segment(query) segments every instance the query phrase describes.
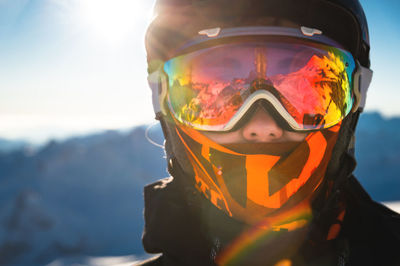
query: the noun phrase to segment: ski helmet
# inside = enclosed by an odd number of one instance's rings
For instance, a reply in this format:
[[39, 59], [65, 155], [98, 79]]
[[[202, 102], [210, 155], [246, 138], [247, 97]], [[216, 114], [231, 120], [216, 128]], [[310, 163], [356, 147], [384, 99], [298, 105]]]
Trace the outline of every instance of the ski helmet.
[[309, 0], [305, 1], [287, 0], [278, 1], [272, 0], [242, 0], [238, 1], [220, 0], [157, 0], [155, 7], [156, 16], [148, 28], [145, 40], [150, 73], [154, 63], [159, 60], [166, 60], [169, 56], [171, 51], [185, 42], [197, 36], [199, 31], [216, 27], [227, 28], [250, 26], [267, 26], [278, 25], [285, 20], [291, 21], [296, 25], [301, 25], [321, 30], [324, 34], [340, 43], [365, 67], [370, 67], [369, 53], [370, 47], [368, 27], [364, 11], [358, 0]]

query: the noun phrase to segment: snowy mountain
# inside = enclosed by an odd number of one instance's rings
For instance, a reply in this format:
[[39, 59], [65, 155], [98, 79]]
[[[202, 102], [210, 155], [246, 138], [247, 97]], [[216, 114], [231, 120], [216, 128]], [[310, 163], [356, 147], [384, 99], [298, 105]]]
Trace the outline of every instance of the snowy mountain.
[[400, 154], [400, 118], [385, 119], [378, 113], [369, 113], [361, 116], [357, 129], [356, 136], [356, 156], [358, 164], [356, 169], [355, 174], [359, 180], [375, 200], [382, 201], [395, 201], [400, 200], [400, 180], [399, 176]]
[[[142, 190], [144, 185], [167, 175], [162, 150], [152, 145], [145, 139], [143, 127], [138, 127], [127, 133], [107, 132], [82, 138], [71, 139], [61, 143], [51, 142], [33, 154], [22, 150], [0, 155], [0, 265], [43, 265], [60, 257], [85, 255], [92, 256], [112, 256], [143, 253], [140, 240], [143, 226], [142, 217]], [[160, 132], [153, 132], [154, 137], [160, 141]]]
[[19, 140], [9, 140], [0, 138], [0, 153], [5, 153], [17, 150], [23, 148], [23, 147], [28, 145], [27, 142]]
[[[144, 252], [141, 246], [141, 237], [143, 225], [142, 213], [143, 199], [142, 191], [143, 186], [167, 175], [163, 150], [149, 143], [145, 137], [145, 127], [137, 127], [128, 132], [110, 131], [59, 142], [52, 141], [37, 151], [24, 148], [12, 151], [0, 153], [0, 265], [44, 265], [55, 262], [51, 265], [67, 265], [71, 262], [85, 264], [88, 260], [93, 265], [105, 265], [100, 258], [104, 256], [119, 258], [119, 262], [123, 263], [127, 255], [141, 256]], [[398, 166], [400, 162], [400, 118], [385, 119], [376, 113], [363, 115], [360, 121], [357, 136], [357, 151], [358, 165], [356, 174], [361, 182], [373, 197], [379, 201], [400, 201]], [[158, 143], [162, 143], [162, 135], [160, 129], [153, 129], [150, 135]]]

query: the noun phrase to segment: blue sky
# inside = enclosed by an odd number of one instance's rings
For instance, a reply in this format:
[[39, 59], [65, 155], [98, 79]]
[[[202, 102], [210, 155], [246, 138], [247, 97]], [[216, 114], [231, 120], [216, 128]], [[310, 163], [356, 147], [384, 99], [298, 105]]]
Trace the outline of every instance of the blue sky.
[[367, 99], [367, 110], [378, 110], [387, 116], [400, 115], [400, 87], [397, 79], [400, 75], [400, 69], [398, 65], [400, 61], [400, 54], [399, 50], [400, 44], [400, 1], [394, 0], [387, 0], [383, 1], [375, 0], [362, 0], [361, 3], [363, 4], [367, 17], [370, 29], [371, 49], [371, 61], [374, 72], [374, 76]]
[[[147, 87], [144, 43], [143, 39], [146, 25], [151, 20], [153, 1], [147, 0], [0, 0], [0, 136], [11, 139], [24, 138], [39, 142], [52, 137], [60, 138], [73, 134], [81, 134], [100, 129], [126, 128], [137, 124], [154, 122], [151, 104], [150, 91]], [[372, 48], [371, 55], [374, 78], [368, 97], [367, 110], [378, 110], [387, 116], [400, 115], [399, 92], [396, 78], [400, 75], [397, 65], [400, 60], [400, 20], [398, 14], [400, 10], [400, 2], [395, 0], [362, 0], [369, 21]]]

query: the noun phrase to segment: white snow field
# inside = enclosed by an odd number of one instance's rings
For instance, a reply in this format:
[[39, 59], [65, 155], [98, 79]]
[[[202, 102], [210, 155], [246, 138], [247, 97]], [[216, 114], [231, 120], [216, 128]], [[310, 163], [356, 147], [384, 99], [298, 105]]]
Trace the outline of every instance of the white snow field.
[[142, 256], [138, 257], [131, 255], [129, 256], [124, 256], [102, 257], [74, 257], [64, 258], [58, 259], [45, 266], [131, 266], [140, 261], [147, 258]]
[[400, 202], [385, 202], [381, 203], [393, 210], [398, 213], [400, 213]]

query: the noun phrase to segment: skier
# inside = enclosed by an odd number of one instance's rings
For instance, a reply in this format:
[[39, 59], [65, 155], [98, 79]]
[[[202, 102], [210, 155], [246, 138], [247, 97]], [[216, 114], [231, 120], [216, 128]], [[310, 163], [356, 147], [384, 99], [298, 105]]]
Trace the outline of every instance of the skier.
[[359, 0], [157, 0], [155, 8], [156, 16], [147, 31], [146, 38], [149, 78], [156, 118], [160, 121], [165, 137], [165, 149], [170, 177], [145, 187], [145, 227], [142, 244], [148, 253], [160, 254], [138, 265], [400, 265], [400, 215], [371, 199], [352, 174], [356, 164], [354, 156], [354, 133], [359, 116], [365, 105], [366, 93], [372, 77], [370, 66], [368, 25]]

